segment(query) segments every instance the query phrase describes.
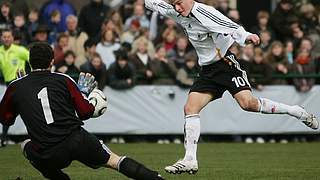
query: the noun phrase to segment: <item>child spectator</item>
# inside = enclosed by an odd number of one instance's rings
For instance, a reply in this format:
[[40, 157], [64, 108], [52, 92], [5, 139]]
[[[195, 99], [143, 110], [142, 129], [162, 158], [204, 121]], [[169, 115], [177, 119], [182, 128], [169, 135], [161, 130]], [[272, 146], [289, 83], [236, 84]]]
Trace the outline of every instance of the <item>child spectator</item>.
[[294, 47], [293, 42], [292, 40], [289, 40], [285, 41], [285, 46], [286, 56], [288, 60], [288, 62], [290, 65], [293, 64], [294, 60], [293, 57], [294, 59]]
[[109, 84], [111, 88], [118, 89], [127, 89], [132, 88], [135, 84], [135, 70], [134, 66], [130, 63], [128, 61], [128, 56], [126, 51], [119, 49], [121, 50], [116, 51], [115, 53], [116, 57], [116, 61], [110, 65], [110, 67], [108, 70]]
[[[271, 45], [266, 55], [266, 60], [270, 65], [273, 71], [273, 75], [274, 74], [286, 75], [288, 72], [288, 66], [289, 64], [287, 59], [285, 50], [282, 43], [279, 41], [274, 41]], [[273, 79], [272, 82], [272, 84], [287, 84], [287, 81], [284, 79]]]
[[61, 63], [56, 65], [56, 71], [61, 73], [66, 74], [73, 78], [76, 82], [78, 79], [80, 71], [79, 70], [75, 65], [76, 56], [74, 52], [70, 50], [67, 50], [64, 55], [64, 59]]
[[154, 75], [153, 84], [160, 85], [174, 85], [176, 81], [177, 68], [176, 67], [173, 61], [167, 58], [166, 55], [166, 50], [165, 48], [161, 43], [156, 49], [155, 59], [151, 61], [151, 69]]
[[[106, 67], [101, 58], [99, 54], [95, 52], [92, 52], [90, 56], [90, 59], [84, 64], [80, 66], [80, 71], [83, 72], [92, 74], [95, 78], [98, 84], [98, 88], [101, 90], [103, 90], [106, 84], [107, 76], [107, 72]], [[95, 47], [96, 46], [91, 46], [91, 48]], [[89, 47], [88, 45], [87, 47]]]
[[185, 55], [185, 63], [178, 71], [176, 77], [177, 82], [180, 87], [185, 88], [189, 88], [191, 87], [198, 72], [197, 65], [196, 67], [197, 59], [197, 55], [194, 53], [191, 52]]
[[271, 80], [272, 73], [272, 69], [271, 68], [265, 60], [263, 50], [260, 48], [255, 48], [254, 51], [254, 56], [253, 61], [249, 64], [249, 68], [248, 73], [250, 84], [251, 84], [253, 88], [258, 89], [256, 90], [261, 91], [264, 89], [264, 85], [266, 85], [270, 84]]
[[261, 44], [260, 42], [259, 46], [265, 53], [268, 50], [272, 41], [270, 40], [272, 40], [270, 31], [266, 30], [262, 30], [263, 31], [260, 31], [260, 38]]
[[51, 44], [56, 42], [58, 34], [61, 32], [64, 32], [60, 30], [62, 29], [59, 29], [59, 25], [61, 21], [61, 14], [59, 10], [55, 10], [51, 13], [50, 17], [50, 21], [48, 22], [48, 26], [50, 30], [49, 37], [49, 43]]
[[135, 67], [136, 69], [136, 84], [151, 84], [152, 78], [153, 78], [153, 74], [150, 68], [151, 58], [148, 54], [147, 52], [148, 44], [148, 40], [145, 38], [140, 38], [135, 41], [136, 45], [137, 43], [137, 48], [133, 53], [132, 58], [131, 56], [131, 61]]

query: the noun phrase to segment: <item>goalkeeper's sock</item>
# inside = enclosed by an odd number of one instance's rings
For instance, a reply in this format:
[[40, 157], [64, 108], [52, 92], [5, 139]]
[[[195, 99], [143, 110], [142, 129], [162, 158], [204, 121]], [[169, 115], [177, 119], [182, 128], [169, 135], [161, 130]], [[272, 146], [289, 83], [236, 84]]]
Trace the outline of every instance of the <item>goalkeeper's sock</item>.
[[185, 124], [184, 128], [185, 138], [184, 142], [185, 150], [186, 151], [185, 154], [184, 160], [195, 161], [197, 160], [196, 153], [197, 155], [197, 145], [200, 134], [200, 118], [199, 114], [193, 114], [191, 115], [186, 115], [185, 120]]
[[305, 120], [308, 116], [309, 114], [301, 107], [297, 105], [292, 106], [277, 102], [264, 98], [259, 98], [260, 106], [260, 111], [261, 113], [272, 114], [288, 114], [297, 118], [301, 120]]
[[124, 157], [122, 157], [119, 162], [118, 165], [118, 171], [130, 178], [132, 178], [138, 180], [163, 180], [163, 178], [155, 171], [153, 171], [147, 168], [143, 165], [136, 161], [130, 158]]

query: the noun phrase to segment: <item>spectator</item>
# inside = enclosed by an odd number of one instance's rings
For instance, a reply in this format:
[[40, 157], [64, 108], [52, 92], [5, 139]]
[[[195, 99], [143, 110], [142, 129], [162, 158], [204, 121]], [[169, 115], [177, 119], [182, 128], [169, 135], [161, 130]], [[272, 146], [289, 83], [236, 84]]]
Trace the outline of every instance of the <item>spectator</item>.
[[141, 27], [149, 28], [150, 22], [148, 18], [146, 17], [145, 12], [144, 6], [140, 4], [135, 4], [134, 7], [134, 14], [125, 21], [125, 30], [128, 30], [131, 24], [131, 21], [134, 20], [138, 20], [140, 24]]
[[230, 9], [229, 5], [229, 1], [227, 0], [218, 0], [216, 7], [216, 9], [226, 16], [227, 16]]
[[288, 62], [290, 65], [293, 64], [294, 60], [293, 57], [294, 59], [294, 47], [293, 42], [292, 40], [289, 40], [285, 41], [285, 46], [286, 56], [288, 60]]
[[83, 7], [82, 8], [79, 15], [79, 27], [88, 34], [89, 37], [94, 37], [99, 33], [101, 26], [109, 11], [109, 7], [104, 4], [103, 4], [102, 0], [90, 0], [89, 4], [88, 4]]
[[[266, 61], [268, 62], [272, 69], [274, 75], [275, 74], [286, 75], [289, 71], [288, 66], [289, 64], [287, 59], [285, 50], [282, 43], [279, 41], [274, 41], [271, 45], [266, 55]], [[272, 82], [272, 84], [287, 84], [287, 81], [284, 79], [273, 79]]]
[[291, 32], [293, 40], [294, 45], [294, 49], [298, 49], [299, 47], [300, 42], [305, 35], [305, 34], [301, 28], [299, 22], [294, 22], [296, 23], [291, 24]]
[[[293, 65], [293, 72], [299, 74], [310, 74], [315, 73], [315, 70], [314, 61], [311, 56], [312, 42], [311, 40], [307, 38], [303, 38], [301, 41], [295, 60], [295, 62]], [[293, 83], [297, 90], [301, 92], [306, 92], [310, 90], [313, 86], [315, 82], [315, 78], [293, 78]]]
[[67, 29], [66, 34], [70, 35], [69, 36], [68, 46], [69, 46], [71, 50], [75, 53], [76, 57], [75, 66], [79, 68], [80, 66], [86, 62], [85, 51], [84, 45], [85, 43], [88, 39], [88, 35], [84, 32], [78, 27], [78, 19], [77, 17], [73, 15], [69, 15], [66, 19]]
[[188, 41], [187, 37], [183, 36], [179, 36], [177, 39], [177, 42], [174, 48], [168, 51], [167, 55], [169, 59], [173, 61], [178, 69], [184, 67], [185, 65], [185, 57], [188, 53]]
[[310, 3], [306, 3], [308, 4], [303, 4], [300, 8], [300, 15], [301, 13], [300, 19], [302, 30], [308, 34], [312, 33], [316, 33], [320, 31], [319, 18], [316, 13], [315, 11], [315, 7]]
[[267, 30], [262, 30], [259, 35], [260, 37], [260, 41], [261, 41], [259, 45], [259, 46], [265, 53], [268, 50], [272, 41], [271, 32]]
[[64, 60], [60, 63], [56, 65], [56, 71], [61, 73], [69, 75], [73, 80], [74, 78], [75, 82], [78, 80], [80, 71], [79, 70], [75, 65], [76, 56], [74, 52], [70, 50], [69, 50], [65, 52], [64, 56]]
[[54, 46], [54, 65], [58, 65], [59, 64], [64, 60], [65, 54], [66, 51], [70, 50], [68, 46], [69, 36], [67, 34], [63, 33], [58, 36], [56, 44]]
[[128, 30], [124, 32], [121, 36], [121, 40], [120, 38], [121, 43], [127, 43], [132, 44], [135, 39], [139, 36], [140, 30], [140, 22], [137, 20], [132, 20], [130, 26]]
[[237, 23], [238, 24], [242, 25], [240, 18], [240, 15], [238, 10], [236, 9], [230, 9], [227, 14], [227, 15], [232, 21]]
[[168, 28], [163, 32], [162, 36], [162, 40], [163, 38], [162, 45], [163, 43], [166, 50], [167, 51], [172, 50], [176, 45], [177, 31], [176, 33], [175, 29]]
[[30, 39], [28, 35], [28, 32], [26, 24], [24, 15], [21, 13], [19, 13], [14, 15], [14, 24], [13, 31], [15, 40], [19, 39], [19, 43], [18, 44], [25, 46], [27, 46], [29, 42]]
[[50, 31], [49, 30], [47, 26], [45, 25], [40, 24], [40, 26], [39, 24], [37, 28], [33, 33], [33, 38], [32, 38], [34, 42], [48, 42], [48, 36]]
[[277, 6], [277, 7], [271, 16], [270, 22], [271, 24], [271, 26], [275, 32], [277, 36], [277, 39], [284, 41], [289, 38], [291, 33], [290, 26], [294, 18], [295, 19], [296, 17], [293, 8], [293, 3], [292, 5], [291, 0], [281, 0]]
[[61, 20], [59, 23], [58, 28], [58, 32], [65, 32], [67, 28], [66, 27], [66, 17], [71, 14], [76, 15], [76, 11], [72, 4], [71, 4], [65, 0], [49, 0], [43, 5], [40, 11], [41, 16], [41, 23], [46, 24], [48, 25], [51, 18], [50, 18], [53, 11], [59, 10], [59, 11], [61, 15]]
[[9, 2], [5, 1], [4, 0], [1, 4], [0, 8], [1, 12], [0, 17], [0, 31], [4, 30], [5, 29], [11, 29], [13, 25], [13, 18], [11, 10], [11, 4]]
[[120, 42], [120, 37], [123, 32], [120, 32], [117, 28], [114, 22], [110, 19], [105, 19], [105, 20], [102, 24], [101, 29], [100, 33], [96, 36], [96, 40], [97, 38], [98, 42], [101, 38], [102, 34], [101, 32], [104, 32], [110, 30], [114, 32], [115, 34], [115, 40], [116, 42]]
[[151, 84], [153, 76], [153, 74], [150, 68], [151, 58], [148, 54], [147, 52], [148, 44], [148, 40], [145, 38], [140, 38], [135, 41], [137, 47], [135, 51], [133, 51], [133, 54], [130, 60], [132, 60], [131, 61], [135, 67], [136, 71], [136, 84], [140, 84], [138, 85], [145, 84]]
[[116, 61], [110, 65], [110, 67], [108, 71], [109, 83], [110, 87], [116, 89], [125, 89], [132, 88], [135, 84], [135, 70], [134, 66], [130, 63], [129, 64], [128, 59], [127, 52], [123, 50], [119, 50], [115, 52], [116, 57]]
[[85, 63], [89, 61], [91, 59], [92, 59], [93, 56], [96, 52], [96, 41], [92, 40], [94, 39], [89, 39], [87, 40], [86, 40], [84, 44], [85, 54]]
[[22, 13], [25, 19], [26, 18], [27, 18], [29, 11], [29, 7], [27, 1], [28, 0], [5, 0], [10, 3], [12, 8], [11, 11], [12, 9], [12, 14], [18, 14]]
[[147, 52], [151, 59], [153, 59], [155, 54], [155, 48], [153, 43], [149, 38], [149, 29], [145, 28], [141, 28], [140, 32], [140, 36], [136, 38], [132, 44], [132, 48], [131, 52], [132, 52], [136, 51], [138, 46], [137, 45], [137, 41], [138, 43], [139, 39], [144, 39], [146, 40], [148, 44], [147, 48]]
[[33, 41], [32, 40], [33, 35], [37, 28], [38, 28], [39, 24], [39, 10], [37, 9], [31, 9], [29, 13], [28, 18], [27, 26], [28, 30], [29, 42]]
[[270, 24], [270, 17], [269, 12], [265, 11], [266, 10], [262, 10], [257, 13], [257, 25], [256, 25], [251, 28], [251, 32], [257, 34], [261, 37], [261, 32], [266, 31], [268, 31], [270, 34], [271, 40], [273, 40], [277, 37], [275, 37], [275, 33], [271, 27]]
[[[13, 44], [14, 40], [13, 34], [12, 30], [8, 29], [4, 29], [2, 32], [1, 36], [2, 46], [0, 46], [0, 58], [1, 56], [0, 65], [0, 71], [4, 79], [4, 82], [8, 85], [14, 80], [17, 78], [17, 73], [19, 69], [19, 71], [30, 72], [29, 62], [29, 53], [27, 49], [21, 46]], [[4, 147], [6, 144], [7, 139], [7, 135], [9, 127], [4, 125], [2, 129], [1, 142], [1, 143], [0, 147]]]
[[272, 70], [264, 58], [264, 54], [262, 49], [257, 47], [257, 48], [254, 49], [254, 55], [253, 60], [249, 65], [248, 75], [249, 77], [249, 81], [253, 88], [258, 89], [256, 90], [261, 91], [264, 89], [264, 85], [266, 85], [270, 84], [272, 76]]
[[191, 87], [198, 72], [198, 69], [196, 65], [197, 60], [197, 56], [195, 53], [191, 52], [191, 53], [186, 54], [185, 58], [185, 62], [184, 66], [179, 69], [177, 73], [176, 78], [177, 81], [179, 86], [185, 88], [189, 88]]
[[[87, 62], [80, 66], [80, 71], [83, 72], [89, 73], [93, 75], [98, 84], [98, 88], [101, 90], [103, 90], [106, 84], [107, 80], [107, 72], [106, 67], [101, 58], [99, 54], [95, 52], [92, 52], [92, 54]], [[90, 47], [93, 48], [94, 46]]]
[[60, 30], [62, 29], [59, 29], [59, 25], [61, 21], [61, 14], [59, 10], [54, 10], [50, 15], [50, 20], [48, 22], [48, 28], [50, 29], [49, 38], [49, 44], [52, 44], [56, 42], [57, 38], [59, 33], [64, 32]]
[[118, 12], [120, 11], [117, 11], [113, 10], [110, 14], [110, 18], [113, 22], [115, 26], [115, 30], [118, 35], [119, 33], [119, 38], [123, 32], [124, 28], [123, 20], [120, 13]]
[[108, 69], [111, 63], [115, 62], [116, 57], [115, 59], [114, 51], [116, 51], [120, 48], [120, 44], [115, 41], [115, 34], [113, 31], [109, 30], [104, 32], [103, 31], [101, 41], [99, 42], [96, 49], [97, 53], [99, 53], [103, 61], [107, 68]]
[[176, 79], [177, 69], [173, 61], [169, 59], [167, 59], [166, 54], [166, 50], [164, 46], [160, 44], [156, 49], [155, 59], [151, 61], [151, 69], [154, 75], [153, 84], [160, 85], [172, 85], [176, 84]]

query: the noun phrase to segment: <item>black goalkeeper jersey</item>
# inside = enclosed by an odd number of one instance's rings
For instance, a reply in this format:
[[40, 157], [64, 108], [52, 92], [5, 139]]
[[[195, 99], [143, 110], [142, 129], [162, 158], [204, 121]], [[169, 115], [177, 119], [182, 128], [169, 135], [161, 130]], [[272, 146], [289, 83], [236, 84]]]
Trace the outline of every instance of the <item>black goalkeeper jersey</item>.
[[62, 141], [71, 134], [74, 130], [78, 130], [83, 123], [82, 121], [91, 117], [94, 111], [94, 106], [85, 99], [79, 90], [75, 82], [68, 76], [57, 73], [52, 73], [49, 71], [34, 71], [22, 78], [13, 82], [9, 85], [1, 102], [0, 107], [0, 123], [7, 125], [13, 125], [17, 115], [20, 115], [26, 126], [29, 135], [34, 144], [40, 149], [47, 149]]

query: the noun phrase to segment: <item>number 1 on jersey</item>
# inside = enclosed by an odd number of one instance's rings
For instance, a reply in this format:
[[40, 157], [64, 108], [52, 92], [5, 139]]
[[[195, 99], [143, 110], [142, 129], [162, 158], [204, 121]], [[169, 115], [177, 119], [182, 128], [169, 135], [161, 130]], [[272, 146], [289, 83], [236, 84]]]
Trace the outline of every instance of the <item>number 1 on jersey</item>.
[[42, 107], [47, 124], [50, 124], [54, 122], [52, 114], [50, 107], [48, 96], [47, 89], [47, 87], [42, 88], [41, 90], [38, 94], [38, 99], [40, 99]]

